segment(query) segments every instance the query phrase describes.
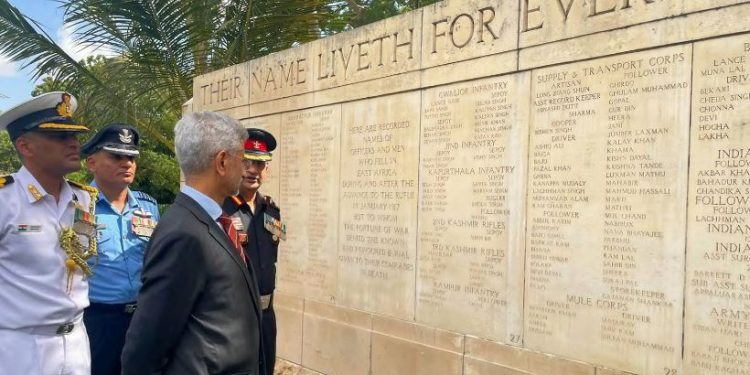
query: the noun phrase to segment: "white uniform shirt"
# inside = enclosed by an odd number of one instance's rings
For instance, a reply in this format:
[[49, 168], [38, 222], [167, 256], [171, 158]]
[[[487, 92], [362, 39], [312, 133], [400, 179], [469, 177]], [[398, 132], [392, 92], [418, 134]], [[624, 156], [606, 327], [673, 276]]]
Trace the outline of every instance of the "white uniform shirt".
[[[68, 273], [65, 263], [67, 255], [60, 245], [59, 237], [62, 229], [73, 226], [76, 202], [88, 209], [91, 199], [89, 193], [64, 183], [58, 203], [52, 195], [48, 194], [26, 168], [22, 167], [17, 173], [13, 174], [14, 181], [0, 189], [0, 267], [0, 329], [11, 329], [64, 324], [77, 318], [88, 305], [88, 284], [81, 270], [76, 268], [70, 289], [68, 287]], [[31, 192], [29, 186], [33, 186], [42, 197], [38, 199]], [[82, 236], [82, 244], [87, 245], [87, 239]]]

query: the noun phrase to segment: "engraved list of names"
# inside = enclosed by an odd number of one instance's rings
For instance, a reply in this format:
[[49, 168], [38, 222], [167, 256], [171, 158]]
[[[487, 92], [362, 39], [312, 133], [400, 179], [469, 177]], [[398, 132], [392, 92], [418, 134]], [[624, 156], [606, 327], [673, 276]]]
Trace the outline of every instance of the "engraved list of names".
[[[288, 264], [297, 272], [286, 272], [286, 277], [297, 281], [297, 289], [291, 292], [297, 294], [303, 293], [308, 298], [331, 302], [335, 300], [336, 290], [336, 248], [338, 221], [338, 210], [335, 205], [338, 200], [339, 163], [341, 116], [341, 105], [323, 107], [287, 113], [282, 116], [284, 127], [284, 151], [287, 147], [291, 150], [283, 155], [282, 184], [284, 195], [283, 217], [287, 224], [288, 236], [283, 249], [295, 255]], [[281, 254], [282, 259], [288, 259], [285, 254]]]
[[521, 73], [498, 78], [486, 79], [425, 90], [423, 96], [422, 133], [421, 137], [419, 235], [418, 250], [417, 321], [519, 345], [522, 339], [522, 311], [524, 227], [525, 167], [528, 133], [528, 101], [515, 99], [528, 96], [530, 73]]
[[[684, 278], [685, 212], [690, 84], [690, 46], [682, 46], [606, 58], [535, 71], [532, 77], [532, 91], [526, 270], [525, 343], [531, 348], [567, 356], [641, 374], [676, 373], [680, 370]], [[570, 345], [571, 336], [589, 345]]]
[[[282, 170], [283, 218], [286, 223], [288, 234], [280, 255], [282, 266], [289, 265], [279, 281], [289, 281], [294, 288], [285, 287], [284, 290], [297, 295], [302, 294], [308, 298], [330, 302], [334, 301], [336, 291], [338, 210], [335, 206], [338, 196], [341, 109], [340, 105], [329, 106], [287, 113], [282, 116], [284, 127], [282, 148], [284, 152]], [[289, 252], [294, 257], [289, 257], [285, 252]]]
[[744, 35], [696, 43], [693, 72], [694, 78], [691, 135], [691, 158], [688, 206], [688, 231], [685, 334], [685, 367], [687, 373], [707, 375], [750, 375], [750, 127], [747, 122], [750, 117], [750, 37]]

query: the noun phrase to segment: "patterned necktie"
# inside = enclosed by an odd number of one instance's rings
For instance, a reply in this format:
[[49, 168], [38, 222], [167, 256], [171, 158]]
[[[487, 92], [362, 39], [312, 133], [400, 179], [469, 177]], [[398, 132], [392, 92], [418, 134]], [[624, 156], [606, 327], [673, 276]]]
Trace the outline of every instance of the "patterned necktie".
[[233, 224], [231, 217], [223, 213], [218, 220], [227, 235], [242, 259], [246, 264], [246, 259], [245, 254], [241, 245], [239, 234]]

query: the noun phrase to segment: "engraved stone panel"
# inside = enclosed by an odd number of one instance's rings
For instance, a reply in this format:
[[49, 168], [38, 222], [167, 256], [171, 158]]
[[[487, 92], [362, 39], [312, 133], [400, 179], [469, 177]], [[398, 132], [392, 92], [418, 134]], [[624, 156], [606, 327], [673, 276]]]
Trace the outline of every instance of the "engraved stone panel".
[[529, 97], [529, 72], [433, 88], [424, 91], [420, 159], [420, 194], [418, 255], [417, 320], [444, 328], [520, 345], [522, 337], [523, 276], [524, 254], [524, 215], [529, 101], [516, 99]]
[[193, 83], [193, 91], [194, 95], [192, 112], [210, 111], [216, 111], [248, 104], [249, 100], [249, 68], [252, 63], [248, 62], [229, 67], [203, 75], [196, 77]]
[[288, 293], [330, 302], [334, 300], [336, 290], [338, 222], [339, 166], [341, 117], [341, 105], [336, 105], [282, 114], [281, 122], [285, 125], [281, 142], [283, 152], [282, 175], [282, 214], [287, 227], [287, 238], [280, 250], [281, 267], [280, 287]]
[[696, 43], [694, 52], [691, 139], [691, 160], [689, 181], [685, 337], [685, 368], [687, 373], [707, 375], [732, 374], [750, 374], [750, 126], [750, 36], [743, 35]]
[[680, 369], [684, 278], [685, 212], [689, 115], [691, 46], [679, 46], [594, 60], [534, 71], [532, 85], [526, 262], [525, 343], [530, 348], [640, 374], [655, 374]]
[[343, 127], [341, 154], [341, 191], [340, 195], [338, 301], [347, 306], [387, 315], [410, 319], [414, 316], [417, 215], [417, 186], [419, 150], [420, 92], [413, 92], [344, 104], [342, 109]]
[[[281, 115], [269, 115], [271, 116], [259, 117], [242, 120], [241, 123], [246, 128], [259, 128], [269, 132], [277, 139], [277, 148], [272, 153], [273, 160], [267, 163], [269, 170], [265, 181], [259, 190], [262, 194], [270, 196], [276, 201], [281, 202], [280, 191], [280, 175], [282, 168], [281, 164], [282, 156], [282, 148], [279, 143], [281, 139], [281, 128], [280, 123], [281, 119]], [[282, 220], [286, 218], [282, 216]]]
[[750, 375], [750, 117], [750, 0], [447, 0], [388, 19], [198, 77], [183, 112], [216, 110], [242, 120], [243, 126], [269, 129], [279, 141], [269, 176], [260, 191], [279, 200], [289, 237], [280, 245], [276, 304], [279, 329], [278, 355], [315, 374], [692, 375]]
[[451, 0], [437, 3], [424, 8], [424, 20], [422, 26], [422, 68], [431, 67], [511, 50], [517, 48], [517, 25], [518, 3], [511, 1], [481, 0]]

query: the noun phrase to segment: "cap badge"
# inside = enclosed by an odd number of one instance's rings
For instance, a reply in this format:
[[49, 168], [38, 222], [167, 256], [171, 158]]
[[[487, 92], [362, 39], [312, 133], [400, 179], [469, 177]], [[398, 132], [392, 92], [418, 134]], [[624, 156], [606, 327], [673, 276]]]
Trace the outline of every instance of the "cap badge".
[[122, 129], [119, 135], [119, 138], [121, 142], [128, 144], [132, 142], [132, 135], [128, 129]]
[[56, 107], [57, 113], [62, 117], [68, 117], [68, 118], [72, 117], [71, 102], [71, 97], [68, 93], [63, 93], [61, 101]]
[[260, 149], [261, 147], [261, 143], [257, 141], [254, 141], [253, 145], [255, 149]]

